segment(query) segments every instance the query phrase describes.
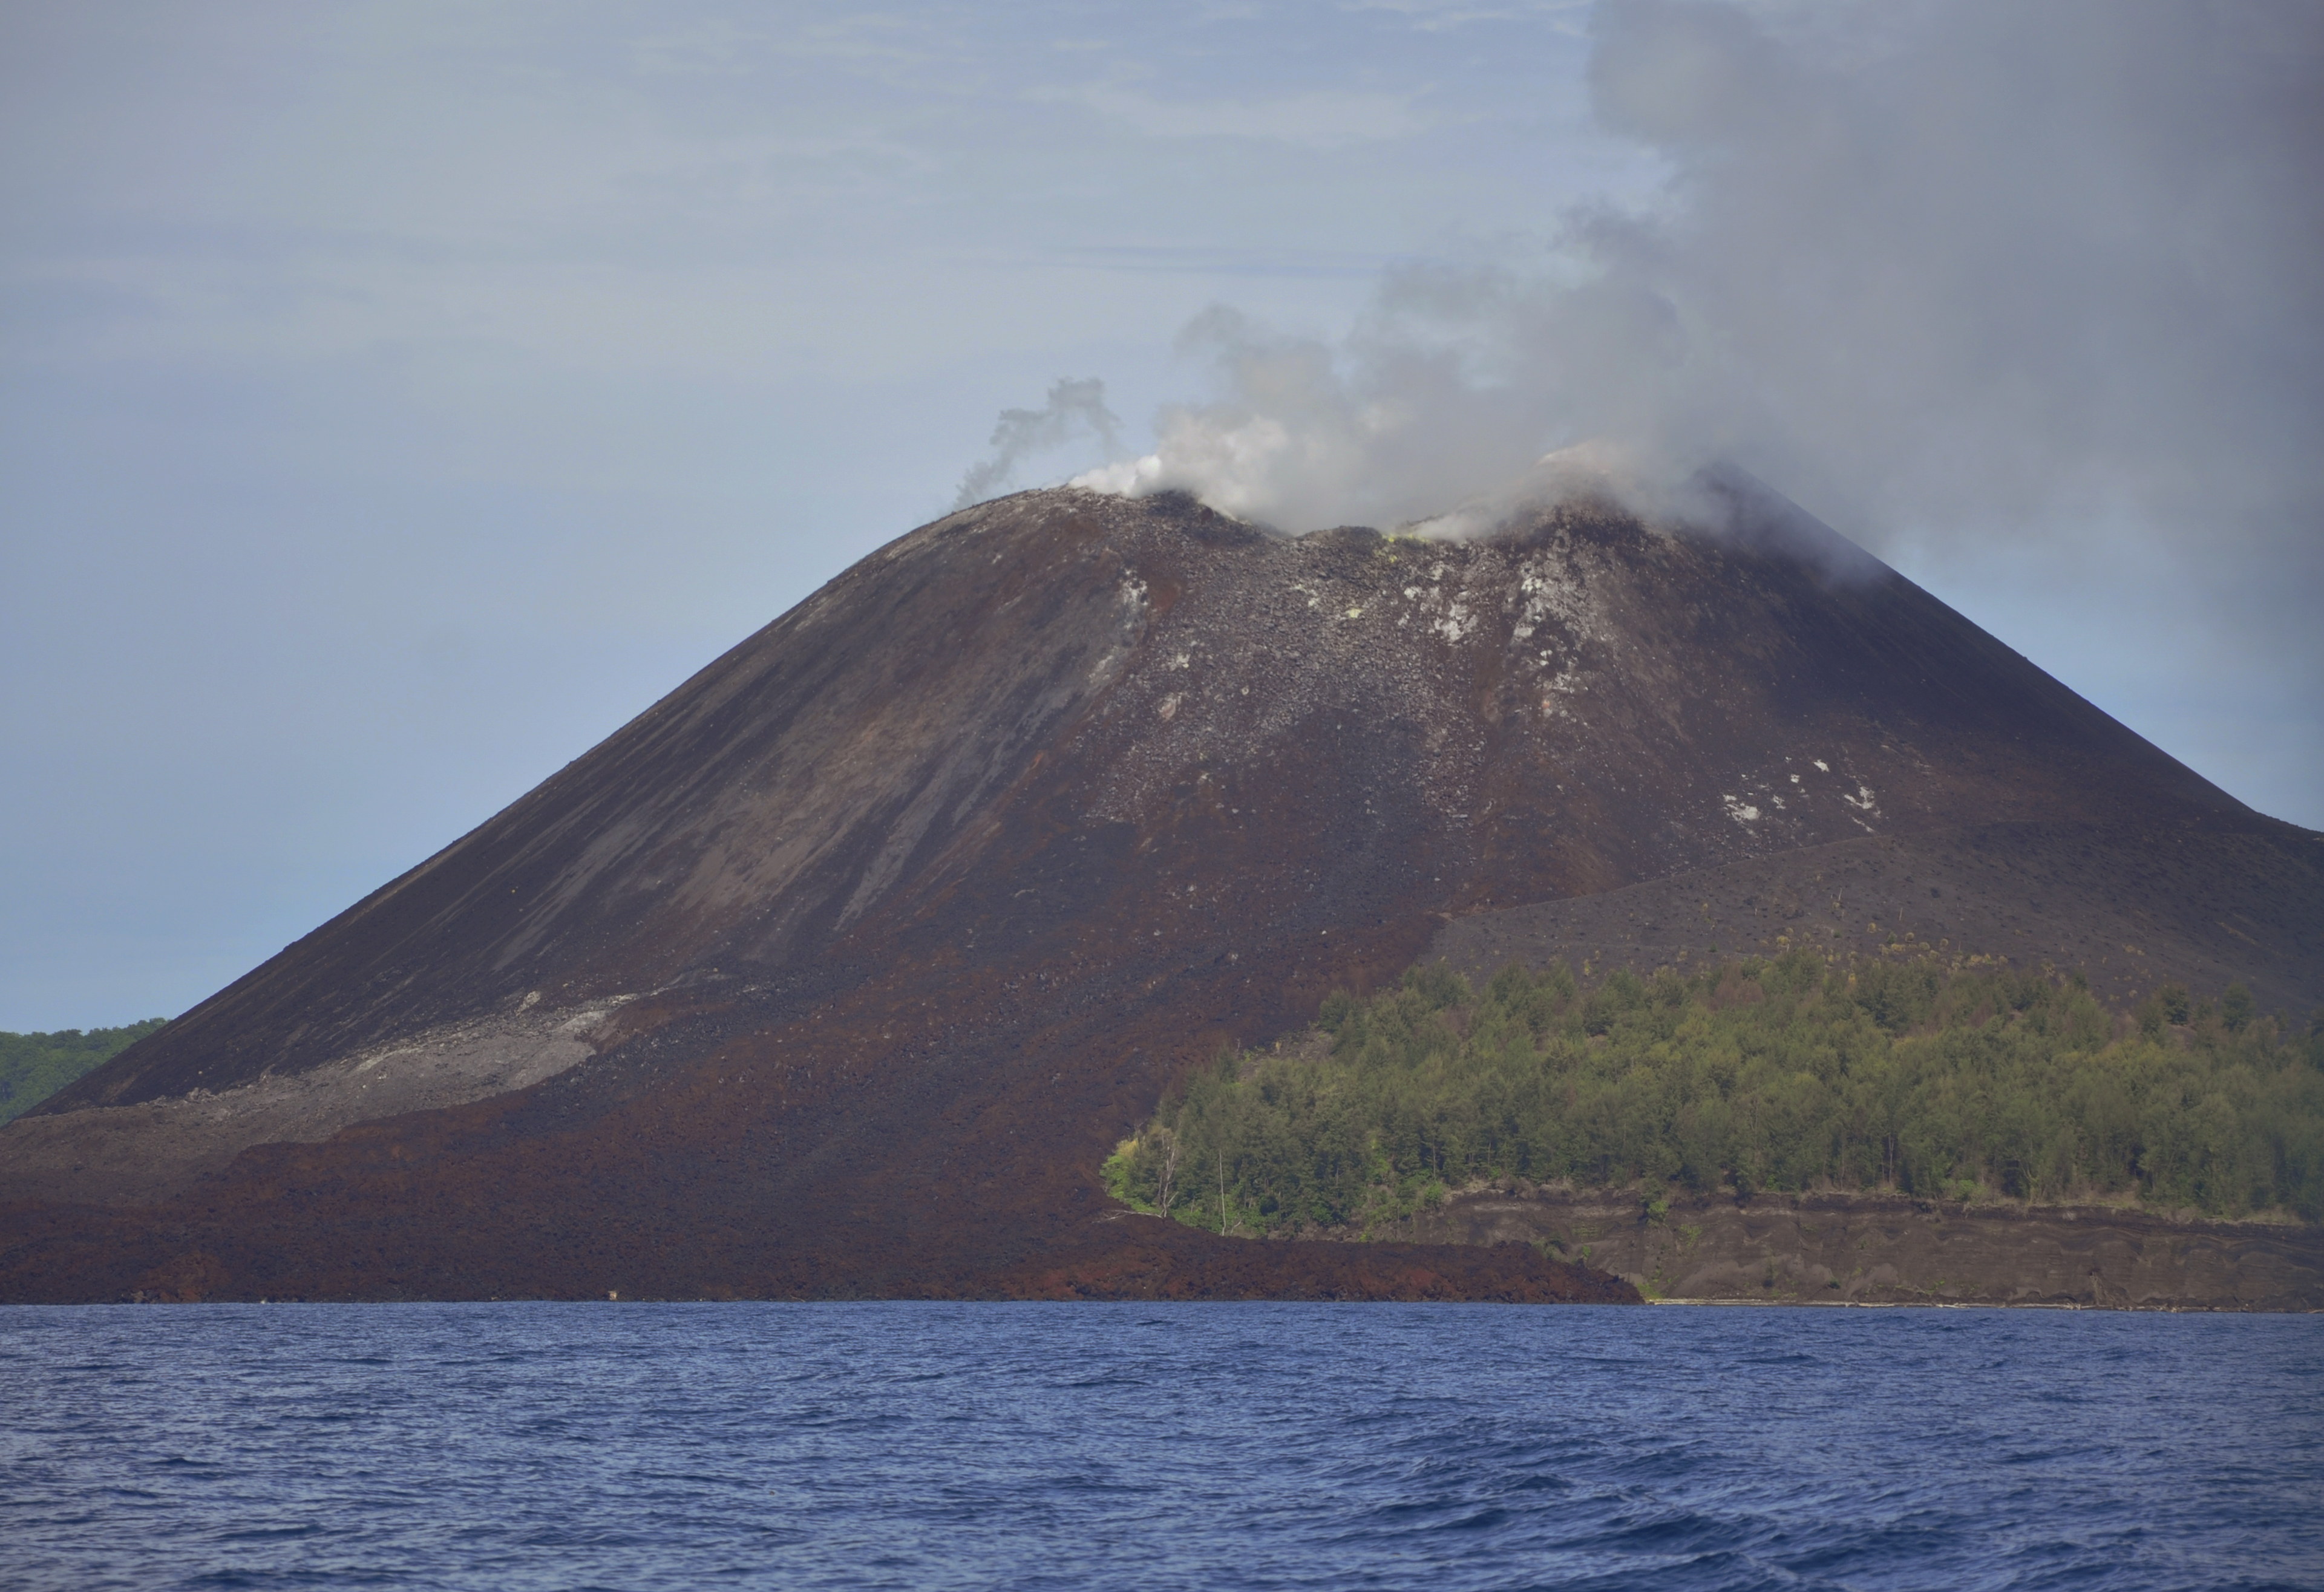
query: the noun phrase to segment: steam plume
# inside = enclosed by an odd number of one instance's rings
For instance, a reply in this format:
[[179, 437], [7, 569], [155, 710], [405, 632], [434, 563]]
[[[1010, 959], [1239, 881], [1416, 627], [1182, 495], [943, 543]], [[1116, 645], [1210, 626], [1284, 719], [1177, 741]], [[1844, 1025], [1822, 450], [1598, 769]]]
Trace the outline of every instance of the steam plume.
[[1162, 412], [1155, 453], [1079, 478], [1111, 491], [1190, 490], [1222, 510], [1296, 529], [1350, 521], [1396, 524], [1519, 482], [1543, 455], [1594, 438], [1632, 482], [1677, 481], [1711, 458], [1731, 458], [1869, 540], [2015, 531], [2037, 520], [2273, 550], [2314, 575], [2323, 509], [2324, 185], [2314, 179], [2324, 128], [2324, 9], [2296, 0], [2049, 0], [1785, 6], [1663, 0], [1600, 0], [1591, 78], [1597, 116], [1669, 162], [1668, 191], [1650, 211], [1568, 211], [1540, 253], [1393, 274], [1356, 330], [1338, 342], [1285, 336], [1219, 308], [1188, 327], [1181, 345], [1210, 365], [1215, 397]]
[[1103, 382], [1096, 379], [1060, 379], [1052, 386], [1043, 410], [1011, 409], [1001, 412], [991, 439], [991, 455], [964, 474], [954, 507], [957, 510], [983, 500], [1007, 483], [1024, 459], [1058, 446], [1071, 439], [1077, 427], [1087, 427], [1111, 453], [1119, 451], [1119, 419], [1105, 407]]

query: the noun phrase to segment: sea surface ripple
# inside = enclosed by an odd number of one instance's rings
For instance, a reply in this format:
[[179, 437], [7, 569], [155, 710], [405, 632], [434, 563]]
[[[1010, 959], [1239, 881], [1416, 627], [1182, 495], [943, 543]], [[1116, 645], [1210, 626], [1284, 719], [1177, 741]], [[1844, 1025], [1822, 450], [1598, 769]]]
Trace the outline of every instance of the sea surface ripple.
[[1252, 1304], [493, 1304], [0, 1309], [0, 1584], [30, 1587], [2316, 1587], [2324, 1585], [2324, 1318], [2007, 1311]]

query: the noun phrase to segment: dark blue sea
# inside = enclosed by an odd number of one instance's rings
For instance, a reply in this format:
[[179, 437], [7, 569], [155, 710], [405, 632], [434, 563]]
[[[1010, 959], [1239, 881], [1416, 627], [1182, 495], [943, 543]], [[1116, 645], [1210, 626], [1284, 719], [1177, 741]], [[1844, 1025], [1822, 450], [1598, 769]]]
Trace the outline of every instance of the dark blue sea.
[[504, 1304], [0, 1309], [0, 1583], [28, 1587], [2317, 1587], [2324, 1585], [2324, 1318], [1929, 1311], [1344, 1305]]

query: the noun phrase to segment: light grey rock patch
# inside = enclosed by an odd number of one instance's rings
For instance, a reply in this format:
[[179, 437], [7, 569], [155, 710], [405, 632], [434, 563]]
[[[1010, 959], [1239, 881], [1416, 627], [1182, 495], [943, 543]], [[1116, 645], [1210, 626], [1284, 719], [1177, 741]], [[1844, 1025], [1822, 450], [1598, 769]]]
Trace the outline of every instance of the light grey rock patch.
[[121, 1107], [103, 1107], [18, 1119], [0, 1128], [0, 1204], [32, 1200], [135, 1205], [163, 1199], [230, 1164], [243, 1150], [265, 1143], [318, 1143], [357, 1123], [412, 1112], [449, 1108], [524, 1089], [565, 1072], [595, 1054], [595, 1037], [604, 1019], [629, 996], [553, 1012], [530, 1004], [517, 1012], [453, 1023], [384, 1046], [363, 1050], [293, 1075], [269, 1075], [218, 1092], [198, 1089], [185, 1095]]

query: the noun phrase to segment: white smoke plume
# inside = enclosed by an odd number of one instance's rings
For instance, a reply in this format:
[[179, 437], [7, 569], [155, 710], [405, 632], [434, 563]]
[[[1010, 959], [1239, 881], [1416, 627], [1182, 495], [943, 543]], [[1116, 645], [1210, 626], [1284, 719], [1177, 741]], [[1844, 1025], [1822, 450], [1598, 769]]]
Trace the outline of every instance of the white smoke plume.
[[1011, 409], [1001, 412], [991, 439], [991, 455], [964, 474], [954, 504], [955, 511], [985, 500], [1008, 483], [1026, 459], [1065, 444], [1084, 427], [1095, 435], [1110, 453], [1119, 449], [1119, 420], [1105, 406], [1103, 382], [1094, 379], [1059, 379], [1052, 387], [1043, 410]]
[[1664, 201], [1648, 212], [1567, 210], [1537, 255], [1394, 274], [1354, 333], [1334, 343], [1278, 336], [1220, 308], [1189, 326], [1182, 341], [1216, 373], [1215, 399], [1164, 411], [1154, 454], [1078, 478], [1113, 491], [1189, 490], [1222, 510], [1295, 530], [1350, 521], [1394, 525], [1514, 489], [1542, 456], [1591, 440], [1630, 482], [1679, 479], [1712, 458], [1739, 463], [1865, 539], [2011, 533], [2033, 520], [2153, 528], [2296, 556], [2312, 584], [2324, 515], [2324, 8], [2307, 0], [1885, 0], [1805, 6], [1707, 0], [1601, 0], [1594, 14], [1593, 101], [1601, 123], [1656, 150], [1672, 171]]

